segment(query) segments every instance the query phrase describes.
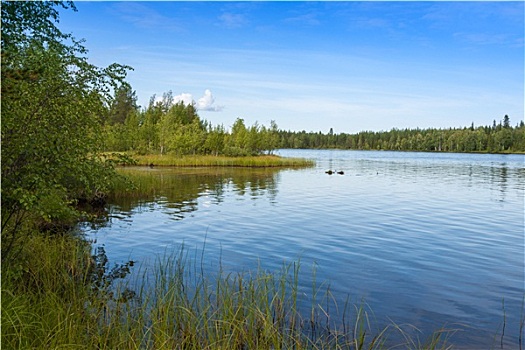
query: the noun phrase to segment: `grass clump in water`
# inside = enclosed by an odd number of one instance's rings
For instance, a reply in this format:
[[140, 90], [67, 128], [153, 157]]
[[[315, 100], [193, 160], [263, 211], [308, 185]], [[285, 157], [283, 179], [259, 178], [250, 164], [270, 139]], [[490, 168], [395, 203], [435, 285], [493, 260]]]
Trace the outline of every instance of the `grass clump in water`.
[[[226, 273], [221, 267], [216, 275], [206, 276], [201, 262], [200, 266], [181, 249], [178, 253], [160, 259], [152, 271], [136, 271], [133, 278], [127, 278], [125, 283], [115, 283], [130, 271], [131, 262], [119, 267], [110, 268], [103, 250], [91, 257], [89, 245], [79, 238], [34, 236], [29, 239], [17, 264], [2, 268], [2, 347], [16, 349], [39, 348], [124, 349], [385, 349], [392, 331], [402, 330], [402, 327], [388, 327], [373, 331], [366, 308], [346, 303], [342, 310], [338, 310], [328, 289], [324, 292], [314, 284], [310, 296], [299, 290], [299, 263], [286, 265], [276, 273], [268, 273], [262, 270], [243, 273]], [[450, 331], [435, 332], [429, 343], [422, 343], [407, 336], [407, 341], [395, 348], [445, 349]], [[302, 314], [297, 306], [306, 297], [311, 304], [311, 310]], [[335, 321], [340, 313], [342, 322]]]

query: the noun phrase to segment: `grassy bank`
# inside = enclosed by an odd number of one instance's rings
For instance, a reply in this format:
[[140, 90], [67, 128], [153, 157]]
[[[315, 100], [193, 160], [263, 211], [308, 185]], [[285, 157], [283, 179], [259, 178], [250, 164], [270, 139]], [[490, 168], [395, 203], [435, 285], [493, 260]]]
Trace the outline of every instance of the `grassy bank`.
[[215, 156], [209, 155], [179, 156], [167, 154], [168, 155], [133, 155], [132, 158], [136, 160], [138, 165], [170, 166], [183, 167], [295, 167], [307, 167], [314, 166], [314, 161], [300, 158], [287, 158], [274, 155], [247, 156], [239, 157]]
[[[202, 270], [202, 255], [191, 257], [183, 250], [159, 259], [154, 271], [140, 271], [140, 267], [129, 265], [110, 269], [102, 251], [96, 258], [90, 257], [90, 246], [79, 238], [63, 237], [47, 237], [36, 235], [29, 239], [18, 261], [2, 268], [2, 348], [11, 349], [42, 348], [111, 349], [385, 349], [391, 335], [397, 333], [397, 339], [405, 339], [397, 348], [414, 349], [447, 349], [449, 337], [454, 331], [438, 331], [422, 341], [393, 324], [383, 329], [376, 329], [369, 321], [369, 314], [366, 308], [346, 303], [335, 310], [328, 307], [331, 297], [329, 291], [315, 286], [308, 292], [312, 310], [301, 314], [296, 306], [305, 293], [298, 291], [299, 263], [287, 265], [274, 273], [258, 271], [228, 275], [219, 269], [212, 276], [205, 276]], [[133, 293], [123, 285], [117, 288], [114, 282], [131, 270], [134, 274], [130, 277]], [[336, 322], [333, 317], [337, 312], [342, 322]]]

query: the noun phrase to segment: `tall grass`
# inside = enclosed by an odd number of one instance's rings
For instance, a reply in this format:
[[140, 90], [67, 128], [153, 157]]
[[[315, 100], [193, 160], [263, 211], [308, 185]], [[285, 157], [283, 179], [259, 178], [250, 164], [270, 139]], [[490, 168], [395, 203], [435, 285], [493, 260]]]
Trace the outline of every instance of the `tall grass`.
[[[220, 266], [216, 273], [207, 275], [204, 271], [202, 256], [190, 257], [185, 249], [159, 258], [152, 272], [135, 267], [132, 275], [116, 284], [117, 273], [105, 271], [102, 275], [100, 267], [108, 267], [107, 260], [91, 257], [89, 247], [82, 240], [69, 237], [53, 237], [35, 236], [30, 239], [18, 264], [2, 268], [2, 348], [9, 349], [47, 348], [54, 349], [382, 349], [393, 345], [389, 336], [400, 331], [407, 338], [395, 348], [418, 349], [448, 349], [448, 337], [454, 331], [437, 331], [426, 343], [405, 334], [401, 326], [391, 325], [383, 329], [374, 330], [369, 318], [369, 309], [364, 305], [351, 305], [348, 301], [338, 309], [328, 288], [313, 284], [310, 296], [299, 290], [299, 263], [284, 265], [280, 271], [269, 273], [261, 269], [243, 273], [226, 272]], [[305, 297], [311, 302], [311, 311], [301, 312], [298, 305]], [[100, 283], [101, 277], [114, 283]], [[336, 318], [332, 315], [340, 314], [343, 318]]]
[[137, 162], [138, 165], [171, 166], [184, 167], [310, 167], [314, 165], [314, 161], [301, 158], [287, 158], [274, 155], [247, 156], [241, 157], [216, 156], [206, 155], [184, 156], [168, 155], [134, 155], [133, 157]]
[[69, 344], [81, 344], [85, 341], [86, 326], [89, 322], [90, 316], [85, 307], [85, 303], [89, 300], [89, 293], [91, 260], [88, 246], [81, 240], [72, 239], [68, 237], [47, 237], [36, 234], [28, 238], [17, 260], [2, 264], [1, 316], [2, 334], [2, 348], [9, 349], [43, 348], [43, 347], [56, 348], [63, 347]]

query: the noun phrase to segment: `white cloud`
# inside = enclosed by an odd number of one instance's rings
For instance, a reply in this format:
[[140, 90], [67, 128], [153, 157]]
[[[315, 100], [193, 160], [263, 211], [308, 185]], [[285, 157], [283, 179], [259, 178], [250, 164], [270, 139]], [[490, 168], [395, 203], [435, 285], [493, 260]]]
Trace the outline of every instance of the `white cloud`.
[[198, 110], [209, 111], [220, 111], [225, 107], [221, 106], [216, 106], [214, 105], [215, 99], [209, 89], [206, 89], [203, 96], [197, 101], [197, 105], [196, 106]]
[[173, 97], [173, 103], [176, 104], [183, 101], [184, 105], [189, 105], [193, 103], [193, 98], [192, 94], [188, 93], [182, 93], [179, 95], [177, 95]]
[[[182, 93], [178, 95], [173, 96], [173, 104], [178, 104], [176, 103], [183, 102], [185, 106], [194, 103], [197, 110], [206, 111], [212, 111], [216, 112], [224, 110], [224, 106], [219, 106], [215, 105], [215, 99], [212, 93], [209, 89], [206, 89], [203, 96], [195, 102], [192, 93]], [[157, 96], [155, 100], [157, 102], [161, 102], [164, 98], [161, 96]]]

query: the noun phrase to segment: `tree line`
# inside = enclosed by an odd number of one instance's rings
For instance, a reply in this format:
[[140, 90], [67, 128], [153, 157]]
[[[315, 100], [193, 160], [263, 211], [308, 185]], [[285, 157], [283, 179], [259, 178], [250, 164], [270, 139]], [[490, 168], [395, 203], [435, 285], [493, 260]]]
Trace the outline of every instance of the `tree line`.
[[157, 100], [156, 96], [152, 96], [147, 107], [143, 109], [137, 107], [135, 93], [128, 84], [122, 84], [116, 91], [114, 100], [109, 109], [109, 115], [104, 128], [104, 147], [106, 151], [130, 151], [142, 154], [166, 154], [187, 155], [204, 154], [234, 156], [258, 155], [265, 153], [271, 154], [279, 145], [279, 137], [277, 124], [272, 120], [269, 127], [256, 123], [248, 127], [243, 118], [237, 118], [229, 131], [222, 125], [213, 125], [209, 122], [200, 118], [194, 104], [175, 103], [171, 91], [163, 94], [162, 99]]
[[505, 115], [498, 123], [494, 120], [492, 125], [475, 127], [473, 122], [470, 127], [442, 129], [431, 128], [425, 129], [393, 129], [389, 131], [363, 131], [355, 134], [343, 133], [334, 133], [332, 128], [328, 133], [299, 131], [286, 131], [278, 129], [277, 125], [273, 120], [269, 127], [256, 123], [251, 126], [246, 126], [243, 119], [237, 118], [230, 130], [221, 125], [214, 125], [200, 118], [193, 104], [186, 105], [182, 102], [174, 103], [171, 91], [164, 93], [161, 99], [152, 96], [147, 107], [142, 109], [137, 106], [137, 97], [129, 84], [124, 83], [116, 90], [114, 98], [109, 108], [104, 130], [105, 151], [132, 151], [141, 154], [165, 154], [170, 153], [179, 155], [202, 154], [237, 156], [254, 155], [273, 152], [276, 148], [313, 149], [334, 148], [341, 149], [451, 152], [525, 152], [525, 125], [522, 119], [515, 127], [511, 126], [509, 115]]
[[515, 127], [510, 126], [510, 118], [506, 114], [498, 124], [495, 119], [491, 125], [475, 127], [473, 122], [470, 127], [442, 129], [431, 128], [425, 129], [393, 129], [389, 131], [365, 131], [354, 134], [342, 133], [335, 134], [332, 128], [326, 135], [320, 132], [292, 131], [279, 131], [279, 148], [290, 148], [323, 149], [327, 148], [363, 150], [423, 151], [444, 152], [487, 152], [491, 153], [510, 152], [525, 152], [525, 124], [522, 119]]

